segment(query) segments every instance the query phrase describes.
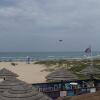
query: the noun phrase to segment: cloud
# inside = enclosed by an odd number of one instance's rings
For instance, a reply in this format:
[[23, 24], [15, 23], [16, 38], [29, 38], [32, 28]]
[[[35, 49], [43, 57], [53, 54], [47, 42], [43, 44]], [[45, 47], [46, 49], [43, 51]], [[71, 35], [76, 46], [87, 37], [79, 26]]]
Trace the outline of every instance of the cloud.
[[16, 5], [16, 1], [18, 0], [0, 0], [0, 7], [3, 7], [14, 6]]
[[[94, 41], [96, 43], [94, 44], [99, 43], [93, 40], [98, 39], [99, 34], [100, 30], [99, 28], [100, 24], [100, 12], [99, 14], [100, 8], [100, 1], [98, 0], [0, 0], [0, 31], [1, 37], [8, 36], [8, 40], [10, 40], [11, 37], [15, 38], [16, 36], [16, 39], [11, 42], [9, 43], [11, 43], [19, 38], [20, 38], [19, 44], [20, 44], [22, 40], [26, 42], [23, 38], [23, 34], [25, 39], [26, 37], [28, 41], [31, 37], [34, 39], [36, 44], [41, 38], [47, 38], [47, 40], [56, 39], [62, 38], [66, 40], [66, 42], [72, 41], [73, 42], [69, 44], [77, 43], [75, 44], [79, 43], [80, 40], [81, 41], [80, 44], [84, 44], [84, 45], [89, 41], [90, 42]], [[87, 42], [83, 43], [83, 42], [85, 38]], [[3, 41], [2, 37], [1, 40]], [[38, 41], [36, 39], [37, 37]], [[79, 39], [79, 42], [78, 40], [76, 39]], [[23, 41], [22, 45], [24, 43]], [[45, 43], [50, 43], [48, 42], [47, 42]]]

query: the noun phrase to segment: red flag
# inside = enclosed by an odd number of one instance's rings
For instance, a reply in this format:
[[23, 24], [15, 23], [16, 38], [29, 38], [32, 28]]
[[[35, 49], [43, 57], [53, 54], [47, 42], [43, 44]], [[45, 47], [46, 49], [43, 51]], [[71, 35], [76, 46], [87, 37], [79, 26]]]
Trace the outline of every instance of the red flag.
[[85, 49], [85, 53], [91, 53], [91, 48], [90, 47]]

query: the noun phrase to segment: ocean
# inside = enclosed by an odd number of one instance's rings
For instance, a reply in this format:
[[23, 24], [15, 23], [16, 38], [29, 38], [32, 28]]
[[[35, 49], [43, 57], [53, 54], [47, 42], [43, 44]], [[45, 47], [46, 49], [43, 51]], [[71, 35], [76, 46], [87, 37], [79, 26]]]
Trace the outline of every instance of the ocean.
[[[25, 60], [27, 56], [29, 57], [33, 60], [41, 60], [56, 59], [82, 59], [87, 57], [86, 53], [82, 52], [0, 52], [0, 60], [5, 60], [5, 61], [14, 59], [17, 60], [15, 59]], [[100, 58], [100, 52], [96, 51], [94, 52], [92, 52], [92, 56], [95, 58]]]

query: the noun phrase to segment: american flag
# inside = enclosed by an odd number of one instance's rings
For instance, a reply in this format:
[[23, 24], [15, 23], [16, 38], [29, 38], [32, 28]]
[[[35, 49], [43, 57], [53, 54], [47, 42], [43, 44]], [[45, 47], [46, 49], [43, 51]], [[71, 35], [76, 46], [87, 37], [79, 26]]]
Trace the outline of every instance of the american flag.
[[85, 53], [91, 53], [91, 47], [89, 47], [85, 49]]

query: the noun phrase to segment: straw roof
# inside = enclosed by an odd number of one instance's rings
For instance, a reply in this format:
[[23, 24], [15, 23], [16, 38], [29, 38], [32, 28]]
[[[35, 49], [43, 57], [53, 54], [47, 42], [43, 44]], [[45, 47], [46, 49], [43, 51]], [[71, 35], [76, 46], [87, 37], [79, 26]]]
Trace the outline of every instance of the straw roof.
[[58, 69], [55, 71], [49, 74], [46, 78], [47, 80], [51, 80], [62, 81], [63, 80], [64, 81], [68, 81], [77, 80], [78, 79], [77, 76], [66, 69], [62, 68]]
[[10, 71], [5, 68], [4, 68], [0, 70], [0, 77], [7, 77], [11, 76], [14, 77], [18, 77], [18, 75]]
[[41, 93], [37, 91], [35, 91], [30, 88], [26, 88], [26, 85], [20, 86], [19, 84], [18, 86], [14, 86], [14, 87], [6, 91], [0, 95], [0, 100], [52, 100], [50, 98]]
[[9, 79], [7, 80], [6, 80], [1, 83], [0, 84], [0, 89], [3, 89], [3, 91], [4, 92], [0, 93], [0, 100], [50, 100], [52, 99], [43, 94], [39, 92], [34, 88], [33, 89], [32, 85], [30, 85], [24, 82], [17, 79], [10, 79], [12, 80]]
[[79, 72], [79, 74], [88, 75], [95, 75], [100, 74], [100, 70], [99, 69], [94, 67], [95, 66], [89, 65], [91, 66], [88, 66]]
[[7, 77], [6, 80], [5, 80], [1, 82], [0, 83], [0, 92], [3, 92], [7, 90], [13, 88], [11, 87], [18, 85], [22, 85], [26, 83], [24, 82], [12, 77]]

